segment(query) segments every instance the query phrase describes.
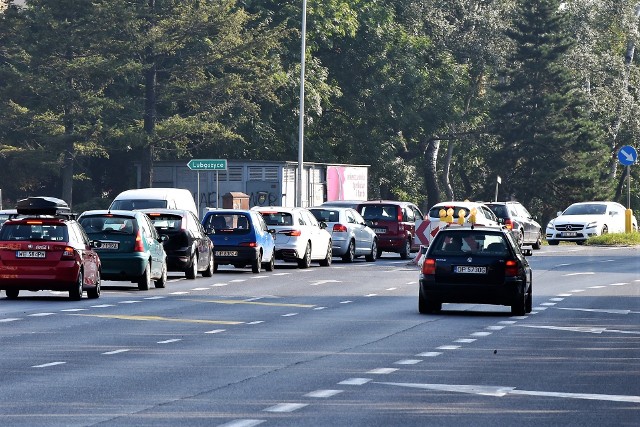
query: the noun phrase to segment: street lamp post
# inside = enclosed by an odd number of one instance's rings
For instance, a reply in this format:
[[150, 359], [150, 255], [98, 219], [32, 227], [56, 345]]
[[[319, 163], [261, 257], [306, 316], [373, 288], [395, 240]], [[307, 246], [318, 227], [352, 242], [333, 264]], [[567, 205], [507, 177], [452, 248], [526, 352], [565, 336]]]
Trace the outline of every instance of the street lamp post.
[[296, 206], [302, 207], [303, 166], [304, 158], [303, 152], [304, 150], [304, 96], [305, 90], [304, 86], [305, 82], [305, 68], [306, 36], [306, 11], [307, 1], [303, 0], [302, 12], [301, 47], [301, 61], [300, 84], [300, 95], [299, 118], [298, 170], [296, 192]]

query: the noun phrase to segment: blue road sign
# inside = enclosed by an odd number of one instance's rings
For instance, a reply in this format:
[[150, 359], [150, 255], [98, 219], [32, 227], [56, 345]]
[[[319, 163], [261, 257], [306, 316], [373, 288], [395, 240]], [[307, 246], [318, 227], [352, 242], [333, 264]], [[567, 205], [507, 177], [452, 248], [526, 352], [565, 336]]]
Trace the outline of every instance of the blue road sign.
[[626, 145], [620, 148], [618, 155], [619, 162], [624, 166], [629, 166], [633, 164], [637, 161], [637, 153], [634, 147]]

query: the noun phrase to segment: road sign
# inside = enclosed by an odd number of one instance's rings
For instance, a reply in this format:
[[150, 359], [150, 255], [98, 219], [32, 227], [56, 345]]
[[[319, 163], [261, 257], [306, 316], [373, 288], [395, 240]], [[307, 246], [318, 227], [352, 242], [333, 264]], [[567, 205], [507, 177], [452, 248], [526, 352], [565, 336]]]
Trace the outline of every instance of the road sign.
[[633, 164], [637, 161], [637, 153], [634, 147], [626, 145], [628, 146], [622, 146], [618, 153], [618, 159], [620, 163], [624, 166], [629, 166]]
[[191, 159], [187, 164], [188, 168], [192, 170], [198, 170], [196, 171], [204, 170], [221, 171], [219, 170], [227, 171], [227, 159]]

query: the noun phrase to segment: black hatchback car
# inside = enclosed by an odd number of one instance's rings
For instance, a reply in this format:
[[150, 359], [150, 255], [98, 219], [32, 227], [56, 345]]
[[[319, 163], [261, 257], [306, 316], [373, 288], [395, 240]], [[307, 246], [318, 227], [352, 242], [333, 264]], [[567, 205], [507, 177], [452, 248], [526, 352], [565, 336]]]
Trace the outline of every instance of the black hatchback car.
[[419, 313], [440, 312], [443, 302], [489, 304], [510, 306], [513, 315], [523, 315], [532, 311], [532, 272], [528, 262], [509, 230], [505, 227], [489, 227], [451, 225], [440, 230], [428, 248], [422, 267], [419, 284]]
[[504, 202], [486, 202], [485, 205], [490, 208], [505, 226], [510, 229], [518, 242], [522, 245], [531, 245], [533, 249], [540, 249], [542, 242], [542, 234], [541, 225], [536, 221], [525, 207], [520, 203], [516, 201], [508, 201]]

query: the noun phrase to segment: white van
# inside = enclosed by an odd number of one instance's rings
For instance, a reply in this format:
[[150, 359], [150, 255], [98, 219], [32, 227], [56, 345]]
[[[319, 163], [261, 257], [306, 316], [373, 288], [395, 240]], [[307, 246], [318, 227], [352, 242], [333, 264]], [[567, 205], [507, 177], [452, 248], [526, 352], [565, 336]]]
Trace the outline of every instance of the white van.
[[178, 209], [189, 210], [199, 217], [199, 213], [192, 195], [190, 191], [186, 189], [172, 188], [142, 188], [123, 191], [114, 199], [109, 208], [111, 210], [131, 210], [153, 208]]

